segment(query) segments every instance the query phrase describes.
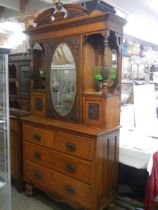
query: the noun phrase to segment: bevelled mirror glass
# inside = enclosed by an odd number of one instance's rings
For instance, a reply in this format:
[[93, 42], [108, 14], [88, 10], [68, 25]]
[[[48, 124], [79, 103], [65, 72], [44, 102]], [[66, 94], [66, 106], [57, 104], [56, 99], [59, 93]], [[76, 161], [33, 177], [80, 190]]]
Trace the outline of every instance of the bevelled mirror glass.
[[76, 88], [76, 68], [74, 58], [72, 53], [69, 47], [66, 43], [62, 43], [57, 46], [57, 47], [53, 55], [51, 66], [50, 83], [51, 92], [53, 105], [57, 113], [63, 116], [67, 115], [70, 111], [73, 105], [75, 96]]

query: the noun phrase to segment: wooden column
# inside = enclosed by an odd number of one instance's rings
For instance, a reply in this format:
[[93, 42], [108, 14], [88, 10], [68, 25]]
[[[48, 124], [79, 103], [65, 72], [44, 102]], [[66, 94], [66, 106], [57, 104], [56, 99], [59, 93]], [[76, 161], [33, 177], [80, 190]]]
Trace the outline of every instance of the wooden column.
[[104, 53], [103, 64], [103, 68], [102, 75], [105, 81], [106, 80], [108, 79], [108, 61], [107, 63], [108, 59], [107, 54], [108, 46], [108, 42], [109, 34], [110, 34], [109, 30], [107, 30], [105, 35], [104, 36]]

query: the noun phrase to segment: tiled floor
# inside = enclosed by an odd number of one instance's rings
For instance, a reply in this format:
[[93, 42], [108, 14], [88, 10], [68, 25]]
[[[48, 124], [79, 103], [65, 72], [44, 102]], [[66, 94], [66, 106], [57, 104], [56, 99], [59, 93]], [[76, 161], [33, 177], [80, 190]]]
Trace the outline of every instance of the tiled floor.
[[[11, 195], [12, 199], [12, 210], [73, 210], [71, 207], [63, 203], [59, 203], [52, 200], [47, 196], [43, 193], [38, 193], [33, 197], [30, 198], [25, 195], [25, 193], [18, 193], [16, 189], [13, 186], [11, 191], [12, 197]], [[135, 209], [135, 207], [138, 207], [143, 210], [141, 207], [142, 207], [142, 203], [135, 201], [125, 197], [120, 197], [120, 195], [116, 201], [116, 203], [115, 210], [120, 210], [131, 209]], [[6, 208], [5, 193], [6, 193], [4, 188], [1, 188], [0, 191], [0, 210], [8, 210], [8, 208]], [[126, 208], [126, 207], [130, 207], [130, 208]]]
[[58, 203], [53, 201], [46, 196], [42, 194], [37, 194], [33, 197], [30, 198], [24, 195], [26, 194], [22, 193], [18, 193], [15, 188], [12, 188], [12, 210], [74, 210], [67, 205], [62, 203]]

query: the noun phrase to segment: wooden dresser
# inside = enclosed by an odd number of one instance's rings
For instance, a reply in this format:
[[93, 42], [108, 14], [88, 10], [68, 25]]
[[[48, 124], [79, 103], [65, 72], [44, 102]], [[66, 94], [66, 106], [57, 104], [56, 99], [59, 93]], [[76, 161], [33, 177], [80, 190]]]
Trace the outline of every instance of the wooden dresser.
[[[47, 192], [51, 192], [64, 199], [72, 205], [78, 205], [87, 209], [97, 209], [97, 206], [108, 205], [116, 196], [117, 187], [118, 167], [117, 158], [118, 160], [118, 151], [115, 151], [118, 140], [118, 129], [116, 128], [108, 131], [97, 128], [87, 129], [87, 127], [82, 125], [76, 125], [59, 121], [51, 121], [48, 119], [40, 119], [37, 117], [31, 116], [23, 119], [23, 135], [24, 167], [24, 180], [34, 185], [35, 187], [40, 188]], [[96, 203], [98, 199], [99, 203]]]
[[26, 184], [26, 193], [31, 196], [33, 187], [43, 190], [52, 197], [56, 198], [65, 202], [76, 208], [90, 210], [100, 210], [108, 206], [117, 197], [118, 163], [119, 127], [120, 113], [120, 92], [121, 70], [121, 54], [122, 32], [125, 21], [121, 18], [115, 15], [114, 9], [102, 2], [93, 1], [85, 3], [84, 8], [76, 4], [63, 4], [59, 2], [51, 8], [43, 12], [34, 20], [36, 27], [30, 26], [26, 31], [30, 39], [31, 52], [37, 49], [41, 51], [40, 56], [36, 56], [36, 63], [32, 55], [32, 71], [31, 83], [34, 89], [31, 93], [31, 115], [22, 118], [23, 128], [23, 178]]

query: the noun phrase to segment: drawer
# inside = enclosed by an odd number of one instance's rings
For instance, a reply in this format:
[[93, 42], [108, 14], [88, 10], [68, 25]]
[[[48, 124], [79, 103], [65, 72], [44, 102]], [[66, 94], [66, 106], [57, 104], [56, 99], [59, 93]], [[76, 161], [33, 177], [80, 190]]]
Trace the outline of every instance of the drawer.
[[84, 160], [69, 156], [70, 155], [65, 155], [61, 153], [55, 152], [53, 152], [52, 157], [52, 165], [53, 169], [64, 174], [76, 179], [77, 179], [88, 184], [91, 184], [92, 182], [92, 163], [89, 162]]
[[29, 182], [34, 185], [37, 185], [39, 188], [42, 187], [49, 189], [51, 177], [52, 175], [52, 171], [46, 168], [40, 166], [36, 164], [31, 163], [30, 161], [24, 160], [23, 171], [23, 176], [24, 180]]
[[91, 207], [91, 201], [92, 191], [91, 186], [89, 186], [81, 182], [75, 180], [59, 173], [54, 171], [38, 165], [29, 161], [24, 161], [24, 179], [27, 180], [33, 184], [35, 184], [38, 186], [42, 186], [47, 189], [60, 195], [64, 197], [62, 198], [68, 199], [79, 204], [84, 207], [89, 208]]
[[35, 144], [41, 145], [46, 147], [51, 148], [53, 147], [53, 132], [46, 130], [42, 129], [27, 125], [24, 124], [23, 127], [23, 136], [24, 140]]
[[51, 150], [45, 149], [43, 149], [45, 148], [37, 145], [31, 144], [27, 142], [24, 142], [23, 147], [23, 153], [24, 159], [33, 161], [39, 164], [46, 166], [50, 168], [52, 164], [51, 158], [52, 154], [51, 155]]
[[27, 143], [24, 143], [24, 159], [30, 160], [36, 163], [38, 163], [47, 167], [51, 169], [53, 169], [64, 174], [82, 181], [88, 184], [91, 184], [92, 182], [92, 165], [90, 162], [66, 155], [63, 154], [58, 152], [54, 152], [52, 151], [39, 146]]
[[82, 137], [77, 136], [73, 135], [63, 135], [65, 134], [54, 133], [54, 140], [53, 145], [54, 143], [54, 149], [55, 149], [62, 152], [73, 155], [80, 158], [91, 161], [93, 156], [93, 154], [94, 142]]

